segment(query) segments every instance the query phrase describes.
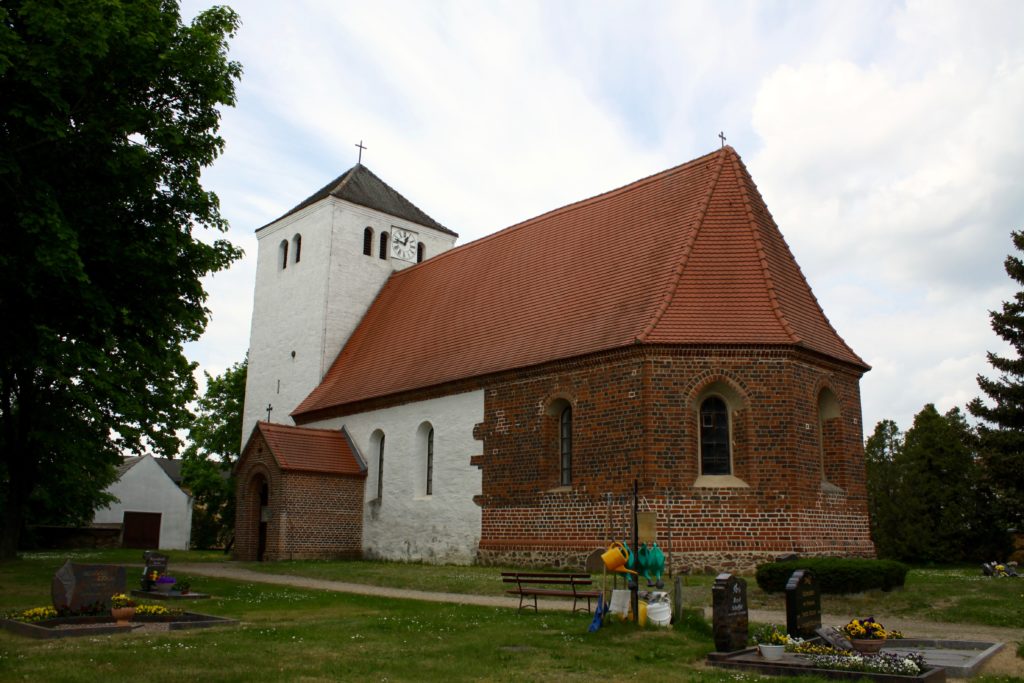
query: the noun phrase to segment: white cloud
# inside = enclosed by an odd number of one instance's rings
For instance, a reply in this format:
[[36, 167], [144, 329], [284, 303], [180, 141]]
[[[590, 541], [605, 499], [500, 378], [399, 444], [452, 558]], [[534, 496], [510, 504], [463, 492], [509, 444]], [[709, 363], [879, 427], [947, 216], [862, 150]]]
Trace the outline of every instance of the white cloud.
[[[904, 427], [925, 402], [958, 402], [975, 394], [974, 374], [985, 371], [984, 351], [998, 346], [985, 315], [1012, 291], [1000, 265], [1024, 213], [1024, 144], [1016, 130], [1024, 114], [1024, 2], [885, 2], [772, 4], [760, 2], [363, 2], [304, 1], [277, 3], [233, 2], [244, 22], [231, 52], [245, 67], [237, 108], [224, 114], [225, 156], [204, 176], [250, 256], [209, 283], [214, 323], [190, 352], [206, 368], [222, 368], [241, 358], [248, 341], [255, 228], [278, 216], [355, 162], [355, 142], [367, 142], [366, 164], [433, 217], [460, 233], [465, 241], [713, 150], [719, 129], [742, 154], [834, 327], [876, 368], [862, 381], [866, 431], [881, 417], [894, 417]], [[186, 2], [186, 15], [200, 5]]]

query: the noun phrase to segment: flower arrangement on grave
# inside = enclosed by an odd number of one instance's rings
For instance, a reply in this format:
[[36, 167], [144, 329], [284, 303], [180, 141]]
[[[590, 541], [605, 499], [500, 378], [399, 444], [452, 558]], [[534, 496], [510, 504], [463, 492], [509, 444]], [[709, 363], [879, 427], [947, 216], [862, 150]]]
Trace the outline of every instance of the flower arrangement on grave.
[[851, 620], [850, 622], [837, 630], [849, 640], [873, 640], [900, 639], [904, 637], [901, 632], [894, 630], [887, 630], [872, 616], [864, 618]]
[[843, 657], [854, 656], [855, 652], [848, 650], [840, 650], [826, 644], [820, 644], [803, 640], [803, 639], [791, 637], [785, 649], [789, 653], [805, 655], [830, 655]]
[[816, 668], [886, 674], [915, 676], [924, 671], [926, 666], [923, 655], [919, 653], [900, 654], [892, 653], [882, 653], [868, 656], [856, 654], [842, 656], [831, 654], [807, 654], [808, 661]]
[[785, 645], [790, 642], [790, 636], [778, 626], [774, 624], [765, 624], [758, 627], [754, 632], [753, 637], [756, 643], [760, 645]]
[[112, 595], [111, 600], [111, 607], [115, 608], [136, 607], [137, 603], [129, 595], [122, 593]]
[[58, 616], [57, 610], [49, 605], [42, 607], [35, 607], [21, 611], [17, 611], [6, 615], [6, 618], [16, 621], [33, 623], [55, 618]]
[[141, 616], [166, 616], [172, 614], [172, 611], [161, 605], [141, 604], [136, 609], [135, 615], [138, 617]]

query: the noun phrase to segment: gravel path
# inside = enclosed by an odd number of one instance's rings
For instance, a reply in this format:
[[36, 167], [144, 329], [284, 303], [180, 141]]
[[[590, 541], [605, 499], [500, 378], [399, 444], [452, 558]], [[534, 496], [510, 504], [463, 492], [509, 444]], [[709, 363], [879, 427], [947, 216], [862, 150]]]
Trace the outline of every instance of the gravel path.
[[[175, 565], [175, 569], [184, 573], [258, 583], [289, 586], [347, 593], [434, 602], [495, 607], [517, 608], [519, 601], [516, 597], [449, 593], [376, 586], [282, 574], [262, 573], [227, 563], [187, 563]], [[1024, 676], [1024, 661], [1016, 656], [1016, 643], [1024, 639], [1024, 634], [1020, 630], [982, 625], [935, 622], [885, 617], [884, 622], [887, 627], [902, 631], [909, 637], [1003, 642], [1008, 645], [985, 665], [984, 673], [996, 675]], [[786, 619], [784, 611], [750, 610], [749, 617], [752, 622], [784, 624]], [[571, 611], [572, 602], [560, 600], [544, 600], [544, 609]], [[847, 616], [822, 614], [822, 623], [838, 625], [847, 622]], [[710, 608], [705, 608], [705, 617], [711, 618]]]

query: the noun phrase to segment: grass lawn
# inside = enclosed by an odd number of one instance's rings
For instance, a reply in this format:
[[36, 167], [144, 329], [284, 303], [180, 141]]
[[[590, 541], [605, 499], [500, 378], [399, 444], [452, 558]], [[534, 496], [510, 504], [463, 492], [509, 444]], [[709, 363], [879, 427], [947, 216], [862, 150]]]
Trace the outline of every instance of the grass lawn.
[[[611, 625], [594, 634], [587, 633], [590, 616], [552, 611], [533, 612], [385, 599], [187, 576], [175, 573], [215, 598], [187, 605], [189, 609], [240, 619], [240, 626], [144, 635], [94, 636], [51, 641], [32, 640], [0, 631], [0, 680], [67, 681], [178, 681], [183, 680], [224, 681], [462, 681], [664, 681], [677, 680], [738, 681], [758, 679], [753, 675], [709, 669], [700, 662], [712, 646], [710, 632], [703, 622], [666, 630], [638, 630], [627, 624]], [[952, 594], [967, 594], [960, 606], [973, 605], [980, 615], [986, 600], [1003, 601], [992, 608], [1000, 625], [1019, 623], [1024, 582], [1012, 584], [1016, 592], [992, 593], [1010, 585], [1009, 581], [976, 582], [967, 570], [915, 570], [905, 591], [875, 596], [870, 593], [841, 600], [859, 612], [897, 613], [918, 616], [922, 611], [941, 619], [956, 607], [940, 604]], [[262, 569], [431, 590], [453, 590], [451, 585], [482, 586], [493, 594], [501, 591], [497, 568], [445, 567], [364, 562], [263, 564]], [[0, 611], [49, 604], [50, 580], [66, 554], [27, 554], [19, 561], [0, 563]], [[140, 562], [137, 551], [107, 551], [74, 555], [80, 562]], [[183, 562], [223, 561], [222, 554], [171, 553], [170, 569]], [[710, 596], [711, 577], [688, 577], [687, 594]], [[773, 609], [775, 596], [761, 596], [751, 580], [751, 607], [763, 599]], [[827, 611], [844, 610], [827, 595], [822, 604]], [[939, 594], [941, 598], [930, 607], [919, 606]]]

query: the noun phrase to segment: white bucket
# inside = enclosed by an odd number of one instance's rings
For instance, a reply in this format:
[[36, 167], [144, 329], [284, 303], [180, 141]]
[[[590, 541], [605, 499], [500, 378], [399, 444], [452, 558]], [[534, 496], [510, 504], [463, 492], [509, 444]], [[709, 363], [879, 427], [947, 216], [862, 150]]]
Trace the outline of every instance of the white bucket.
[[671, 622], [671, 607], [666, 602], [652, 602], [648, 605], [647, 612], [647, 618], [650, 623], [657, 626], [669, 626]]
[[624, 618], [628, 618], [630, 611], [631, 591], [627, 590], [612, 590], [611, 600], [609, 604], [609, 612]]

